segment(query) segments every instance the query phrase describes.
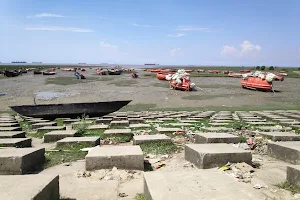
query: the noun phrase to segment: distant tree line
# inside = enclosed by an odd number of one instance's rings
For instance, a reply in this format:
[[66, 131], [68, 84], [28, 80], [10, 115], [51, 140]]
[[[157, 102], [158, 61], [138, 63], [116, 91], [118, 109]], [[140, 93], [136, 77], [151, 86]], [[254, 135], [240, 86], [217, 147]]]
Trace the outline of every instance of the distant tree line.
[[[265, 70], [266, 68], [266, 66], [256, 66], [255, 69], [258, 70]], [[273, 70], [277, 67], [271, 66], [270, 66], [269, 65], [268, 70]]]

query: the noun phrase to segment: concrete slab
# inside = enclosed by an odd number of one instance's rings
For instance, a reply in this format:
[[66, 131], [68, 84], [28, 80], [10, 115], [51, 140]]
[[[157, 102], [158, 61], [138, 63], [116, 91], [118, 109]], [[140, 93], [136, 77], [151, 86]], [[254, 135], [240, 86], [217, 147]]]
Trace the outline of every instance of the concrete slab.
[[45, 160], [44, 154], [46, 149], [42, 148], [16, 148], [18, 149], [12, 148], [3, 148], [5, 149], [0, 149], [0, 175], [19, 175], [23, 174], [37, 170], [41, 168]]
[[209, 121], [212, 123], [229, 123], [234, 121], [232, 120], [216, 120], [214, 119]]
[[180, 123], [200, 123], [200, 121], [199, 120], [195, 120], [187, 119], [185, 120], [179, 120]]
[[49, 120], [39, 119], [31, 119], [27, 121], [32, 124], [38, 123], [42, 123], [51, 122]]
[[33, 146], [31, 144], [32, 141], [31, 138], [0, 138], [0, 147], [15, 147], [20, 148], [29, 147]]
[[63, 139], [62, 139], [56, 142], [57, 146], [69, 145], [74, 144], [83, 144], [91, 146], [95, 146], [100, 145], [100, 137], [67, 137]]
[[0, 127], [16, 127], [20, 125], [17, 123], [0, 123]]
[[[72, 123], [72, 128], [74, 129], [78, 126], [83, 124], [84, 123], [82, 122], [80, 121]], [[91, 125], [95, 122], [91, 121], [86, 121], [85, 123], [84, 121], [85, 124], [90, 125]]]
[[274, 125], [277, 123], [273, 122], [245, 122], [248, 124], [255, 126], [268, 125]]
[[49, 132], [44, 135], [44, 142], [46, 143], [55, 142], [64, 138], [69, 137], [74, 137], [76, 133], [76, 130], [67, 130], [69, 131], [64, 130], [62, 131], [53, 131]]
[[182, 199], [191, 200], [231, 200], [235, 199], [238, 200], [261, 199], [265, 199], [263, 195], [255, 190], [250, 184], [246, 184], [240, 183], [231, 177], [217, 171], [205, 170], [191, 170], [187, 171], [161, 172], [144, 172], [144, 193], [147, 199], [148, 200], [184, 200]]
[[43, 175], [37, 174], [35, 175], [24, 175], [4, 176], [0, 176], [0, 199], [7, 200], [53, 200], [59, 199], [59, 175]]
[[46, 126], [44, 127], [39, 128], [37, 129], [38, 133], [40, 131], [47, 131], [62, 130], [66, 130], [66, 126]]
[[209, 123], [209, 125], [214, 126], [226, 126], [230, 124], [228, 123]]
[[111, 121], [110, 124], [111, 127], [120, 126], [129, 126], [129, 121], [127, 120], [123, 120], [125, 121]]
[[134, 129], [135, 128], [151, 128], [151, 125], [149, 124], [130, 124], [129, 127]]
[[0, 127], [0, 132], [3, 131], [20, 131], [23, 130], [19, 127]]
[[287, 182], [295, 186], [300, 186], [300, 165], [295, 165], [291, 166], [287, 166]]
[[103, 119], [105, 118], [101, 119], [102, 118], [99, 119], [98, 119], [95, 121], [97, 125], [98, 124], [111, 124], [109, 123], [113, 120], [111, 118], [107, 119]]
[[167, 134], [171, 134], [175, 132], [179, 132], [184, 131], [182, 129], [178, 128], [165, 128], [159, 127], [155, 129], [160, 133], [165, 134], [163, 133]]
[[62, 123], [67, 124], [71, 124], [77, 122], [81, 121], [79, 120], [81, 119], [67, 119], [62, 121], [64, 122]]
[[203, 128], [203, 130], [211, 132], [229, 132], [234, 131], [234, 129], [225, 127], [207, 127]]
[[107, 125], [102, 124], [104, 125], [91, 125], [86, 129], [91, 130], [104, 130], [109, 128], [109, 126]]
[[126, 117], [121, 117], [117, 116], [113, 118], [113, 121], [125, 121], [129, 119]]
[[297, 134], [290, 132], [261, 132], [257, 133], [259, 134], [265, 138], [271, 139], [273, 141], [300, 141], [300, 135], [298, 134]]
[[296, 121], [292, 122], [279, 122], [279, 124], [287, 126], [296, 125], [300, 125], [300, 122], [299, 121]]
[[247, 119], [243, 118], [245, 119], [242, 119], [243, 121], [248, 122], [266, 122], [266, 120], [264, 119], [259, 118]]
[[282, 128], [274, 126], [259, 126], [257, 127], [256, 128], [262, 131], [278, 132], [283, 131], [290, 131], [293, 129], [289, 127], [282, 127]]
[[131, 135], [132, 134], [131, 129], [108, 129], [110, 130], [106, 130], [105, 129], [104, 134], [127, 134]]
[[137, 135], [133, 137], [133, 144], [136, 145], [142, 144], [144, 143], [155, 142], [162, 141], [171, 142], [171, 138], [167, 136], [164, 134], [157, 134], [155, 135]]
[[289, 141], [285, 142], [272, 142], [268, 144], [268, 155], [277, 159], [282, 160], [289, 163], [297, 165], [298, 164], [300, 164], [300, 142], [298, 141]]
[[160, 121], [174, 121], [174, 118], [170, 118], [164, 117], [166, 118], [156, 118]]
[[231, 144], [216, 143], [214, 144], [186, 144], [185, 147], [185, 159], [190, 162], [194, 164], [199, 168], [207, 169], [208, 168], [220, 167], [228, 163], [229, 162], [233, 163], [244, 162], [251, 164], [252, 156], [251, 152], [249, 151], [244, 150], [240, 148], [233, 147]]
[[300, 125], [291, 125], [292, 128], [300, 129]]
[[129, 118], [128, 120], [130, 124], [134, 124], [145, 123], [145, 120], [141, 118]]
[[173, 126], [176, 127], [194, 127], [194, 124], [186, 123], [168, 123], [167, 125]]
[[195, 133], [195, 143], [201, 144], [204, 143], [239, 143], [240, 141], [240, 137], [231, 134], [225, 133]]
[[40, 123], [32, 124], [32, 129], [36, 129], [47, 126], [55, 126], [58, 124], [55, 122], [44, 122]]
[[144, 170], [144, 156], [142, 151], [140, 147], [138, 146], [112, 146], [110, 147], [96, 147], [94, 148], [90, 151], [89, 152], [85, 158], [86, 162], [86, 170], [111, 169], [109, 168], [117, 167], [118, 169], [139, 170]]
[[0, 132], [0, 138], [25, 138], [25, 132], [23, 131], [3, 131], [5, 132]]

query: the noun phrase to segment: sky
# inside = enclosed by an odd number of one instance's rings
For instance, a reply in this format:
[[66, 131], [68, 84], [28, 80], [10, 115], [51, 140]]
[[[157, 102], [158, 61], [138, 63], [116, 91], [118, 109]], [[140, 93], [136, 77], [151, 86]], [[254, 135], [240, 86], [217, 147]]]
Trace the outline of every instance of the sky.
[[19, 61], [53, 63], [86, 63], [95, 64], [100, 63], [133, 64], [156, 63], [168, 65], [219, 65], [254, 66], [258, 65], [289, 66], [300, 67], [300, 0], [225, 0], [94, 0], [0, 0], [0, 62], [7, 63], [14, 61]]

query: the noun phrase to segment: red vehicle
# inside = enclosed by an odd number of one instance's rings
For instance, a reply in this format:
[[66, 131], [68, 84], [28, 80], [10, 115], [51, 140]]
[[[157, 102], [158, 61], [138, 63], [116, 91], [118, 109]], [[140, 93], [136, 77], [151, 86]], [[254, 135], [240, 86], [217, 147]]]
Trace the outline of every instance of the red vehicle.
[[173, 78], [170, 82], [170, 88], [175, 89], [181, 90], [184, 91], [188, 91], [192, 90], [190, 78], [190, 74], [185, 74], [184, 76], [183, 74], [182, 83], [180, 84], [175, 83], [175, 81]]
[[[272, 82], [268, 82], [265, 78], [263, 79], [262, 79], [258, 77], [247, 77], [241, 81], [241, 86], [244, 88], [255, 89], [265, 91], [271, 91], [273, 87]], [[283, 77], [277, 76], [273, 79], [276, 81], [283, 81], [284, 79]]]

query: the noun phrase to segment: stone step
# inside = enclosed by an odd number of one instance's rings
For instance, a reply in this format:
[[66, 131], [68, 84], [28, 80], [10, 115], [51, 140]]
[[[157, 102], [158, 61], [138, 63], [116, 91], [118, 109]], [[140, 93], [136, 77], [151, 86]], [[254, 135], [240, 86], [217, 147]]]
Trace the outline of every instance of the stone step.
[[15, 147], [20, 148], [29, 147], [33, 146], [31, 144], [32, 141], [31, 138], [0, 138], [0, 147]]
[[129, 121], [127, 120], [123, 120], [125, 121], [111, 121], [110, 123], [110, 127], [121, 126], [128, 126], [129, 128]]
[[86, 170], [90, 170], [109, 169], [116, 167], [119, 169], [138, 170], [144, 170], [144, 156], [142, 151], [140, 147], [138, 146], [112, 146], [108, 147], [96, 147], [89, 151], [86, 157], [85, 156], [86, 164]]
[[168, 123], [167, 125], [178, 127], [194, 127], [194, 124], [188, 123]]
[[282, 127], [282, 128], [274, 126], [259, 126], [257, 127], [256, 128], [262, 131], [278, 132], [281, 131], [290, 131], [293, 129], [289, 127]]
[[49, 131], [62, 130], [66, 130], [66, 126], [45, 126], [37, 129], [38, 133], [40, 131]]
[[128, 119], [130, 124], [134, 124], [145, 123], [145, 120], [141, 118], [130, 118]]
[[287, 182], [291, 184], [292, 185], [296, 186], [300, 186], [300, 165], [295, 165], [291, 166], [287, 166]]
[[105, 129], [104, 134], [122, 134], [129, 135], [127, 134], [132, 135], [132, 133], [131, 129], [107, 129], [109, 130], [106, 130]]
[[134, 129], [135, 128], [151, 128], [151, 125], [149, 124], [130, 124], [129, 127]]
[[23, 131], [3, 131], [5, 132], [0, 132], [0, 138], [25, 138], [25, 132]]
[[279, 124], [287, 126], [296, 125], [300, 125], [300, 122], [299, 121], [296, 121], [292, 122], [279, 122]]
[[40, 123], [32, 124], [32, 129], [36, 129], [47, 126], [57, 126], [57, 123], [55, 122], [44, 122]]
[[220, 167], [228, 163], [229, 162], [233, 163], [244, 162], [251, 164], [252, 156], [251, 152], [233, 146], [230, 144], [216, 143], [214, 144], [186, 144], [185, 147], [185, 159], [190, 162], [192, 163], [199, 168], [207, 169], [208, 168]]
[[173, 121], [175, 119], [173, 118], [169, 118], [166, 117], [162, 118], [157, 118], [157, 120], [162, 121]]
[[199, 144], [206, 143], [239, 143], [240, 141], [240, 137], [231, 134], [225, 133], [195, 133], [195, 143]]
[[144, 172], [144, 194], [148, 200], [201, 200], [234, 200], [232, 199], [240, 200], [248, 200], [252, 199], [258, 200], [265, 199], [263, 195], [252, 188], [251, 184], [247, 184], [241, 183], [237, 181], [233, 178], [223, 173], [217, 171], [201, 170], [197, 170], [179, 171], [178, 170], [171, 172]]
[[57, 131], [53, 131], [49, 132], [44, 135], [44, 143], [56, 142], [57, 141], [67, 137], [74, 137], [77, 131], [73, 130], [67, 130], [69, 131], [63, 130], [59, 130]]
[[111, 124], [109, 123], [113, 120], [111, 118], [107, 119], [103, 119], [105, 118], [101, 119], [101, 118], [96, 120], [96, 124]]
[[34, 175], [26, 175], [0, 176], [0, 199], [7, 200], [27, 200], [31, 199], [38, 200], [53, 200], [59, 199], [60, 194], [59, 193], [59, 175], [44, 175], [36, 174]]
[[42, 123], [51, 122], [49, 120], [41, 119], [32, 119], [27, 121], [32, 124], [38, 123]]
[[226, 126], [230, 124], [228, 123], [212, 123], [214, 122], [208, 124], [211, 126]]
[[233, 122], [233, 120], [210, 120], [211, 123], [229, 123]]
[[67, 124], [71, 124], [77, 122], [81, 121], [79, 120], [81, 119], [67, 119], [62, 121], [64, 122], [62, 123]]
[[104, 125], [91, 125], [86, 129], [91, 130], [105, 130], [109, 128], [109, 126], [107, 125], [102, 124]]
[[287, 142], [270, 142], [268, 145], [268, 155], [277, 159], [282, 160], [289, 163], [297, 165], [300, 164], [300, 142], [298, 141], [289, 141]]
[[20, 131], [23, 130], [19, 127], [0, 127], [0, 132], [5, 131]]
[[274, 125], [277, 123], [273, 122], [248, 122], [246, 123], [254, 126], [268, 125]]
[[0, 123], [0, 127], [17, 127], [20, 125], [17, 123]]
[[297, 134], [290, 132], [261, 132], [257, 133], [259, 134], [265, 138], [270, 139], [273, 141], [300, 141], [300, 135], [298, 134]]
[[242, 119], [243, 121], [248, 122], [266, 122], [266, 120], [264, 119]]
[[209, 132], [230, 132], [234, 131], [234, 129], [225, 127], [206, 127], [202, 129]]
[[100, 145], [100, 137], [67, 137], [62, 139], [58, 141], [57, 142], [57, 146], [69, 145], [76, 144], [83, 144], [91, 146], [95, 146]]
[[129, 119], [126, 117], [117, 117], [119, 116], [115, 117], [114, 116], [113, 121], [126, 121]]
[[88, 126], [93, 124], [95, 122], [91, 121], [87, 121], [83, 122], [80, 121], [72, 123], [71, 127], [72, 125], [72, 129], [74, 129], [79, 126], [85, 124]]
[[136, 145], [142, 144], [144, 143], [155, 142], [162, 141], [171, 142], [171, 138], [167, 136], [164, 134], [157, 134], [155, 135], [137, 135], [133, 137], [133, 144]]
[[165, 134], [163, 133], [167, 134], [171, 134], [175, 132], [182, 132], [183, 130], [179, 128], [165, 128], [159, 127], [155, 129], [160, 133]]
[[198, 120], [193, 120], [187, 119], [185, 120], [179, 120], [180, 123], [200, 123], [200, 121]]
[[42, 166], [45, 160], [45, 155], [44, 157], [45, 149], [43, 148], [3, 148], [5, 149], [0, 149], [0, 175], [17, 175], [26, 174], [26, 173], [41, 169]]

